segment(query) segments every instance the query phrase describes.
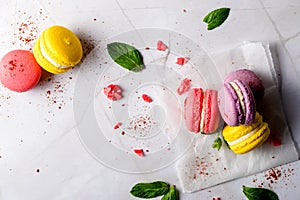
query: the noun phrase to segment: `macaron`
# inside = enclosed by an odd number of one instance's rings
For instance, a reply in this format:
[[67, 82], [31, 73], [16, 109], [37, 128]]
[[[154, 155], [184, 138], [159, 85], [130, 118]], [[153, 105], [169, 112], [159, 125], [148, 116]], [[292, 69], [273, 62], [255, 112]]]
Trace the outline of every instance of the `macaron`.
[[208, 89], [204, 92], [202, 88], [193, 88], [189, 91], [184, 103], [184, 116], [186, 127], [189, 131], [196, 133], [202, 133], [207, 134], [215, 132], [219, 125], [221, 116], [218, 109], [217, 98], [217, 91], [215, 90]]
[[222, 132], [223, 137], [232, 151], [237, 154], [243, 154], [248, 152], [259, 146], [265, 142], [268, 138], [270, 134], [270, 130], [267, 123], [263, 121], [262, 117], [257, 111], [256, 113], [255, 120], [251, 124], [247, 126], [243, 125], [237, 126], [225, 126]]
[[41, 36], [37, 40], [34, 46], [33, 52], [36, 59], [39, 64], [43, 68], [47, 71], [54, 74], [59, 74], [63, 73], [67, 71], [80, 62], [83, 55], [83, 51], [81, 43], [78, 37], [70, 30], [64, 27], [60, 26], [52, 26], [42, 32]]
[[39, 65], [36, 61], [32, 53], [26, 50], [14, 50], [9, 52], [1, 59], [0, 64], [0, 80], [3, 86], [13, 91], [20, 92], [24, 92], [29, 90], [33, 88], [39, 81], [41, 77], [42, 71], [41, 67]]
[[263, 97], [265, 92], [265, 88], [263, 82], [259, 76], [253, 71], [248, 69], [239, 69], [231, 72], [225, 77], [224, 82], [228, 82], [233, 81], [237, 79], [241, 80], [248, 84], [252, 91], [255, 99], [257, 103], [261, 101]]
[[225, 82], [218, 92], [218, 104], [221, 115], [224, 121], [228, 125], [233, 126], [244, 125], [248, 125], [252, 123], [255, 118], [256, 108], [256, 103], [252, 91], [248, 85], [248, 84], [243, 81], [239, 80], [235, 80], [230, 82]]

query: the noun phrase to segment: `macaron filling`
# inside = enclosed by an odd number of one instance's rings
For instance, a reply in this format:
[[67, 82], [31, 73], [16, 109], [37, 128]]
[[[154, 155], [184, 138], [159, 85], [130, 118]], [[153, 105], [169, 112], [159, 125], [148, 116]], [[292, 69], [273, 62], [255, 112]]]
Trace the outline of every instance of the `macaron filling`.
[[206, 95], [203, 91], [203, 97], [202, 108], [200, 118], [200, 132], [203, 133], [204, 133], [205, 119], [205, 109], [206, 99]]
[[49, 56], [45, 50], [45, 48], [42, 43], [41, 41], [40, 44], [40, 51], [43, 57], [49, 62], [53, 65], [58, 68], [67, 69], [65, 68], [70, 68], [70, 66], [64, 66], [57, 63]]
[[255, 134], [261, 127], [262, 126], [260, 126], [256, 128], [250, 132], [245, 135], [244, 135], [241, 137], [233, 141], [229, 142], [227, 140], [228, 145], [233, 146], [231, 145], [235, 145], [241, 142], [246, 140]]

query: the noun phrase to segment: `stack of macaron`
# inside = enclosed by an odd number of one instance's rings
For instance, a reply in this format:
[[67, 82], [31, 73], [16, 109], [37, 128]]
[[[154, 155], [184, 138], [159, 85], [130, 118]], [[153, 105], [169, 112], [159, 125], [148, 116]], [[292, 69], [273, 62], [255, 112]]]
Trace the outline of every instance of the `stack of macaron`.
[[256, 111], [256, 104], [263, 98], [264, 92], [264, 86], [262, 81], [253, 71], [246, 69], [239, 69], [228, 74], [224, 80], [223, 84], [218, 93], [218, 101], [220, 112], [224, 121], [226, 124], [222, 132], [223, 137], [232, 151], [238, 154], [246, 153], [263, 144], [267, 139], [270, 133], [270, 130], [267, 123], [263, 122], [262, 116]]
[[225, 78], [221, 87], [218, 91], [209, 89], [207, 89], [204, 93], [202, 88], [194, 88], [189, 91], [184, 103], [184, 116], [186, 127], [189, 131], [196, 133], [203, 133], [208, 134], [216, 132], [222, 118], [225, 123], [222, 133], [224, 139], [227, 143], [230, 149], [237, 154], [242, 154], [250, 151], [257, 147], [266, 141], [270, 133], [270, 130], [267, 123], [263, 122], [262, 117], [256, 110], [256, 105], [263, 97], [265, 88], [262, 81], [253, 71], [246, 69], [239, 69], [228, 74]]
[[13, 91], [20, 92], [24, 92], [33, 88], [40, 80], [42, 73], [42, 68], [50, 73], [57, 74], [64, 73], [80, 62], [83, 55], [82, 46], [77, 36], [70, 30], [62, 26], [52, 26], [42, 32], [41, 36], [39, 37], [34, 45], [33, 54], [29, 51], [25, 50], [13, 50], [4, 55], [0, 62], [0, 80], [3, 86]]

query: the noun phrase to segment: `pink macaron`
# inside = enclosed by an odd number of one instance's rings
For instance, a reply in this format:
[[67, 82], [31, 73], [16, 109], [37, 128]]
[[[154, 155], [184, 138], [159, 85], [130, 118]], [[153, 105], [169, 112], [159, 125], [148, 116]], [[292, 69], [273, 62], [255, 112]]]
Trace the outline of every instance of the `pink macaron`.
[[0, 64], [0, 80], [3, 86], [13, 91], [20, 92], [24, 92], [29, 90], [35, 86], [39, 81], [41, 77], [42, 72], [41, 68], [35, 59], [32, 53], [26, 50], [14, 50], [9, 52], [1, 59]]
[[225, 82], [218, 92], [218, 103], [220, 112], [223, 119], [226, 124], [230, 126], [247, 125], [251, 124], [255, 118], [256, 109], [256, 105], [254, 97], [252, 91], [248, 85], [248, 84], [241, 80], [233, 80], [235, 81]]
[[217, 91], [208, 89], [204, 92], [201, 88], [192, 88], [189, 92], [184, 102], [184, 115], [186, 127], [189, 131], [196, 133], [202, 133], [207, 134], [215, 132], [219, 125], [221, 116], [220, 115], [217, 102]]
[[228, 82], [233, 81], [237, 79], [241, 80], [248, 84], [252, 91], [257, 104], [259, 102], [261, 101], [264, 95], [265, 89], [263, 82], [260, 78], [254, 71], [247, 69], [239, 69], [231, 72], [225, 77], [224, 82]]

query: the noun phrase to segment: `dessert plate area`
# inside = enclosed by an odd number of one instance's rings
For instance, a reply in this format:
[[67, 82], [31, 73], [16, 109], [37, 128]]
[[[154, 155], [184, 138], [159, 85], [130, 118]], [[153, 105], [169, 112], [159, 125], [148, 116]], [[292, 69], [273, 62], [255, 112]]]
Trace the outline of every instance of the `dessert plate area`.
[[[121, 67], [110, 58], [106, 48], [97, 47], [90, 53], [81, 66], [76, 82], [74, 95], [74, 113], [80, 138], [87, 150], [100, 162], [114, 169], [126, 172], [137, 173], [150, 172], [167, 166], [182, 156], [193, 141], [194, 135], [186, 130], [183, 120], [183, 111], [185, 94], [179, 95], [177, 89], [184, 78], [191, 79], [192, 87], [200, 87], [204, 88], [216, 86], [219, 80], [211, 75], [216, 75], [215, 66], [202, 48], [186, 36], [172, 31], [160, 29], [141, 29], [121, 34], [108, 39], [107, 44], [114, 42], [121, 42], [135, 46], [143, 56], [145, 67], [142, 71], [138, 72], [129, 71]], [[119, 85], [122, 89], [122, 99], [115, 101], [110, 100], [103, 94], [103, 88], [110, 84]], [[159, 39], [169, 47], [163, 51], [159, 51], [156, 46]], [[142, 98], [143, 93], [151, 97], [152, 102], [145, 102]], [[134, 153], [134, 149], [143, 149], [144, 156], [139, 156]], [[178, 58], [184, 58], [188, 61], [183, 65], [176, 64]], [[119, 123], [118, 128], [113, 128]]]

